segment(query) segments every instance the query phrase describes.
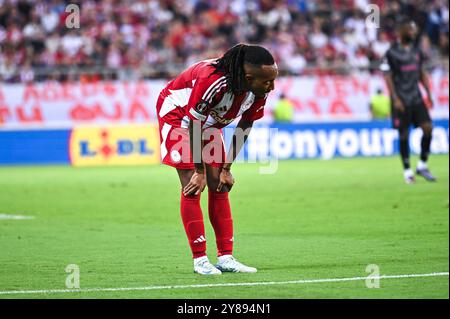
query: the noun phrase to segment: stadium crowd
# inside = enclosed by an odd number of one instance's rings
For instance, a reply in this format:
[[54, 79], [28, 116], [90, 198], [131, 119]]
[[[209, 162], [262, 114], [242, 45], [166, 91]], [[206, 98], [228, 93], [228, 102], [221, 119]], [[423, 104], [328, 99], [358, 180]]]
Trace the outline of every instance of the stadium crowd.
[[[395, 37], [395, 26], [399, 18], [406, 16], [413, 18], [419, 27], [421, 47], [430, 61], [446, 61], [449, 55], [448, 40], [449, 13], [447, 1], [327, 0], [314, 1], [300, 0], [271, 1], [267, 0], [88, 0], [71, 1], [50, 0], [0, 0], [0, 82], [23, 82], [47, 79], [75, 79], [83, 69], [88, 73], [87, 80], [99, 77], [126, 79], [158, 77], [170, 77], [188, 65], [202, 59], [216, 57], [238, 42], [258, 43], [272, 51], [283, 74], [308, 74], [312, 72], [344, 72], [349, 69], [369, 70], [375, 67]], [[380, 28], [367, 28], [365, 21], [370, 12], [366, 11], [368, 3], [375, 3], [380, 9]], [[80, 28], [68, 28], [66, 22], [74, 17], [66, 8], [69, 3], [77, 4], [80, 9]]]

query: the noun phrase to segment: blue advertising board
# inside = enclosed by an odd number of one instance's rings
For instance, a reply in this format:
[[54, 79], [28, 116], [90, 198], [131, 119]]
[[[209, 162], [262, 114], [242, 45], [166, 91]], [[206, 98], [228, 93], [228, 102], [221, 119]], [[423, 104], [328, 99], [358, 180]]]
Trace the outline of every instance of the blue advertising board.
[[[253, 162], [264, 160], [275, 157], [279, 159], [299, 159], [312, 158], [329, 159], [337, 157], [376, 156], [391, 156], [399, 153], [397, 130], [391, 128], [391, 121], [368, 121], [363, 122], [316, 123], [292, 124], [273, 123], [269, 125], [261, 124], [255, 124], [245, 146], [238, 159]], [[449, 147], [449, 141], [448, 120], [438, 120], [433, 122], [434, 127], [431, 148], [431, 153], [438, 154], [448, 153]], [[422, 133], [420, 129], [412, 129], [410, 136], [410, 145], [412, 154], [420, 154], [420, 145]], [[224, 133], [226, 146], [230, 143], [234, 128], [225, 128]]]
[[[275, 157], [281, 160], [286, 159], [330, 159], [338, 157], [353, 157], [362, 156], [366, 157], [383, 156], [390, 156], [398, 154], [398, 132], [391, 128], [390, 121], [368, 121], [361, 122], [318, 123], [288, 124], [275, 123], [267, 124], [255, 124], [244, 148], [239, 155], [238, 161], [246, 161], [253, 162], [264, 161]], [[0, 165], [41, 164], [71, 164], [71, 148], [70, 143], [73, 130], [69, 129], [56, 130], [46, 129], [34, 129], [32, 130], [0, 130]], [[449, 135], [448, 120], [435, 120], [431, 148], [431, 154], [446, 154], [449, 150]], [[410, 135], [410, 145], [412, 154], [418, 154], [420, 150], [421, 129], [413, 129]], [[235, 127], [228, 127], [223, 130], [227, 149]]]
[[69, 164], [69, 143], [70, 129], [58, 130], [53, 129], [49, 130], [34, 129], [32, 130], [12, 130], [0, 131], [0, 165], [41, 164]]

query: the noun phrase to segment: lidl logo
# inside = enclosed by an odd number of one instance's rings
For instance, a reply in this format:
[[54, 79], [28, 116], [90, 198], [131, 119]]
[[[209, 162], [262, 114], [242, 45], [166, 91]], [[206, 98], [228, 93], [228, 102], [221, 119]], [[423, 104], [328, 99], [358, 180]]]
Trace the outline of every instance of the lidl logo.
[[153, 155], [154, 150], [148, 147], [148, 140], [144, 138], [134, 140], [127, 138], [117, 139], [113, 145], [109, 140], [109, 132], [107, 129], [103, 129], [100, 134], [102, 141], [102, 146], [98, 149], [91, 149], [92, 145], [92, 141], [87, 139], [87, 140], [79, 140], [80, 148], [80, 155], [83, 157], [94, 157], [98, 155], [102, 156], [107, 159], [115, 154], [118, 156], [127, 156], [131, 155], [135, 153], [143, 155]]
[[152, 164], [159, 163], [159, 139], [157, 127], [154, 125], [131, 125], [129, 126], [105, 127], [81, 127], [73, 129], [70, 141], [70, 157], [72, 165], [77, 166], [106, 165], [131, 165]]

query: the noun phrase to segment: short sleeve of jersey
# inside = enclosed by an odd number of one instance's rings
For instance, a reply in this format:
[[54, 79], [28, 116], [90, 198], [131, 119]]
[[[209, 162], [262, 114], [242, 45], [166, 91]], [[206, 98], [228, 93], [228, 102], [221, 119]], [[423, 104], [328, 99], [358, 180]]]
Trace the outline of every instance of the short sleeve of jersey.
[[264, 107], [266, 103], [267, 95], [263, 98], [257, 99], [252, 105], [249, 109], [244, 112], [241, 119], [245, 121], [253, 121], [251, 122], [261, 119], [264, 115]]
[[217, 93], [226, 86], [226, 77], [218, 74], [210, 76], [197, 79], [194, 85], [188, 102], [187, 109], [187, 115], [190, 119], [195, 120], [205, 121], [211, 109], [213, 101]]

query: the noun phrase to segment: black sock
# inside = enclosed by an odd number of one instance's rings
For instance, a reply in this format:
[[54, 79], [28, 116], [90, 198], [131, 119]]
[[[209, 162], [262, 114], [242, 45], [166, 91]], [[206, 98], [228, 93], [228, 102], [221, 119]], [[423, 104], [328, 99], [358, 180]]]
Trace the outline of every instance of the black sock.
[[432, 137], [431, 135], [425, 135], [425, 133], [422, 137], [421, 144], [421, 150], [420, 159], [424, 162], [426, 162], [427, 161], [430, 150], [431, 141]]
[[409, 155], [409, 139], [400, 139], [400, 152], [403, 166], [405, 170], [410, 168]]

